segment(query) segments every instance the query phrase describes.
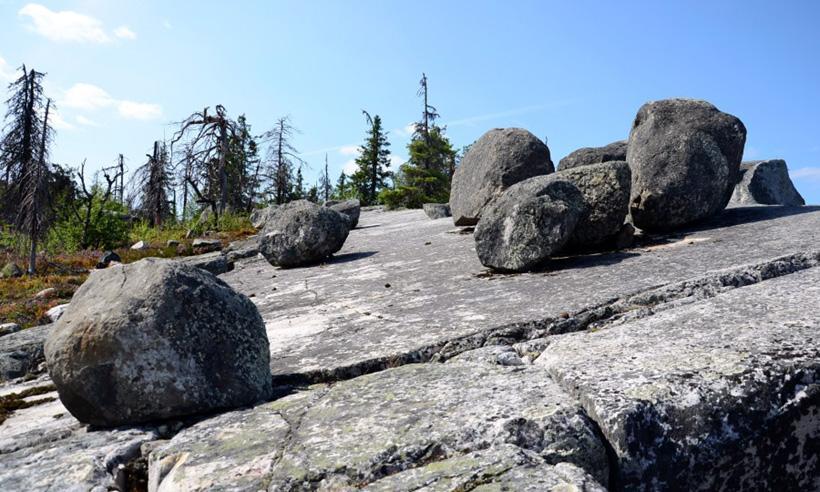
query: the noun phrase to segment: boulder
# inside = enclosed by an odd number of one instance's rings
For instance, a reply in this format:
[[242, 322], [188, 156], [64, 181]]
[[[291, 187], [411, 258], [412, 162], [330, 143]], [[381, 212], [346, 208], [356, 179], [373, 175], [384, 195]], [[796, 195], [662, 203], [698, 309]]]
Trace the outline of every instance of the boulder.
[[133, 244], [130, 249], [133, 250], [146, 250], [150, 248], [149, 244], [145, 241], [141, 240]]
[[193, 240], [192, 244], [192, 248], [196, 251], [202, 253], [217, 251], [222, 250], [222, 245], [220, 239], [198, 238]]
[[558, 170], [564, 170], [586, 165], [595, 164], [612, 161], [625, 161], [628, 144], [626, 140], [621, 140], [602, 147], [589, 147], [577, 149], [559, 161]]
[[253, 226], [257, 229], [263, 229], [267, 223], [273, 215], [278, 207], [278, 205], [274, 204], [267, 207], [254, 209], [250, 215], [250, 220]]
[[731, 201], [732, 203], [742, 205], [756, 204], [773, 205], [798, 206], [805, 205], [805, 201], [794, 186], [789, 176], [786, 161], [779, 159], [742, 162], [740, 169], [740, 179], [734, 190]]
[[19, 324], [15, 323], [0, 323], [0, 336], [3, 336], [18, 332], [22, 329]]
[[482, 214], [483, 209], [494, 199], [499, 196], [509, 187], [528, 178], [553, 172], [554, 168], [547, 145], [527, 130], [517, 128], [491, 129], [476, 141], [464, 156], [453, 177], [451, 186], [450, 205], [455, 225], [460, 226], [476, 225]]
[[354, 229], [358, 224], [361, 208], [359, 199], [349, 199], [351, 200], [339, 201], [329, 201], [325, 203], [325, 206], [340, 213], [349, 220], [349, 228]]
[[42, 290], [36, 293], [33, 297], [34, 299], [43, 300], [52, 298], [57, 295], [57, 288], [51, 287]]
[[18, 278], [22, 276], [24, 272], [22, 270], [18, 265], [12, 262], [8, 262], [0, 271], [0, 278]]
[[96, 268], [100, 269], [107, 268], [111, 262], [115, 262], [119, 263], [122, 261], [120, 256], [116, 252], [110, 251], [105, 251], [98, 262]]
[[166, 247], [169, 248], [178, 248], [180, 245], [180, 241], [176, 240], [168, 240], [166, 243]]
[[65, 303], [66, 304], [61, 304], [53, 307], [48, 310], [45, 314], [48, 319], [52, 322], [56, 322], [63, 314], [65, 310], [69, 304]]
[[305, 200], [298, 200], [286, 204], [280, 207], [274, 217], [260, 234], [259, 241], [259, 251], [271, 265], [286, 268], [314, 264], [323, 261], [342, 247], [349, 233], [349, 219], [344, 218], [340, 213], [328, 207], [324, 207]]
[[475, 230], [476, 251], [482, 265], [501, 271], [526, 271], [538, 266], [566, 244], [586, 209], [583, 195], [571, 182], [549, 176], [538, 176], [512, 186], [486, 208]]
[[46, 337], [53, 325], [49, 324], [22, 330], [0, 337], [0, 382], [37, 373], [44, 359], [43, 344]]
[[219, 275], [233, 270], [234, 266], [234, 262], [221, 252], [218, 251], [185, 257], [176, 258], [177, 261], [183, 264], [202, 269], [215, 275]]
[[640, 108], [630, 132], [627, 157], [632, 173], [630, 210], [634, 225], [644, 230], [667, 230], [711, 216], [724, 209], [729, 201], [736, 183], [746, 137], [745, 125], [736, 117], [722, 112], [708, 102], [688, 99], [670, 99], [646, 103]]
[[567, 244], [567, 249], [589, 249], [611, 240], [618, 234], [628, 213], [631, 174], [628, 164], [622, 160], [597, 164], [591, 164], [562, 170], [550, 176], [550, 178], [567, 180], [577, 187], [584, 197], [585, 208]]
[[439, 219], [449, 217], [451, 217], [451, 210], [449, 204], [435, 203], [424, 203], [423, 206], [423, 210], [427, 216], [431, 219]]
[[75, 294], [70, 305], [51, 331], [45, 343], [45, 353], [48, 369], [65, 407], [81, 422], [102, 426], [116, 426], [202, 413], [251, 404], [267, 398], [271, 390], [268, 341], [264, 324], [254, 304], [216, 277], [200, 269], [171, 260], [148, 258], [138, 262], [94, 271]]

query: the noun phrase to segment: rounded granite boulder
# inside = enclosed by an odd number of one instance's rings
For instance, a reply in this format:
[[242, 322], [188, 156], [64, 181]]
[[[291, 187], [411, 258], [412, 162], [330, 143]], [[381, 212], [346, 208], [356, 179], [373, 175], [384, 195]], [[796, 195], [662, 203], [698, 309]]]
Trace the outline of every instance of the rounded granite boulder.
[[527, 130], [519, 128], [492, 129], [473, 143], [454, 173], [451, 187], [450, 208], [455, 225], [460, 226], [475, 225], [482, 214], [483, 209], [494, 199], [499, 196], [510, 186], [532, 177], [552, 173], [554, 168], [547, 145]]
[[617, 141], [602, 147], [588, 147], [577, 149], [559, 161], [558, 170], [565, 170], [582, 166], [612, 161], [626, 161], [627, 141], [623, 140]]
[[745, 125], [736, 117], [720, 111], [713, 105], [705, 101], [686, 99], [670, 99], [645, 103], [635, 118], [629, 138], [627, 157], [632, 173], [630, 210], [635, 226], [647, 230], [667, 230], [709, 217], [723, 210], [729, 201], [736, 183], [746, 137]]
[[325, 206], [340, 213], [344, 217], [348, 219], [349, 223], [349, 228], [353, 229], [357, 227], [361, 210], [361, 204], [359, 199], [349, 199], [340, 201], [336, 200], [332, 200], [325, 202]]
[[485, 210], [475, 230], [476, 251], [482, 264], [499, 271], [518, 272], [530, 270], [538, 266], [567, 243], [579, 220], [586, 210], [583, 195], [571, 182], [551, 176], [537, 176], [516, 184], [507, 190]]
[[48, 371], [66, 408], [81, 422], [102, 426], [115, 426], [166, 419], [252, 404], [270, 397], [272, 382], [269, 365], [269, 345], [264, 324], [254, 304], [215, 276], [203, 270], [171, 260], [149, 258], [133, 263], [94, 271], [80, 288], [49, 334], [44, 347]]
[[280, 206], [259, 235], [259, 251], [271, 265], [287, 268], [314, 264], [324, 260], [341, 249], [348, 236], [351, 223], [349, 218], [334, 210], [305, 200], [297, 200]]

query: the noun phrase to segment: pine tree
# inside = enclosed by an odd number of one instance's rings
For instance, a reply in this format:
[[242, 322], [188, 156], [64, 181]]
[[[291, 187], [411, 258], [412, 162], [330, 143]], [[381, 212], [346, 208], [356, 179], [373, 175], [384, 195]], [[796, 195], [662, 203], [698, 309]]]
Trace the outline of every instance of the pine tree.
[[306, 194], [305, 190], [301, 164], [297, 170], [295, 181], [291, 189], [289, 197], [289, 201], [299, 200], [304, 198]]
[[292, 144], [292, 140], [298, 130], [291, 125], [289, 116], [285, 116], [278, 119], [274, 127], [260, 137], [262, 141], [269, 144], [267, 162], [267, 168], [265, 176], [269, 183], [267, 191], [274, 203], [282, 204], [291, 199], [293, 184], [293, 170], [295, 166], [300, 166], [303, 162], [298, 156], [298, 152]]
[[352, 175], [352, 181], [362, 205], [375, 205], [378, 201], [378, 193], [388, 185], [387, 181], [391, 173], [389, 172], [390, 160], [389, 142], [383, 129], [381, 119], [377, 114], [372, 119], [368, 112], [363, 111], [369, 127], [367, 137], [364, 144], [360, 148], [360, 155], [355, 161], [359, 169]]
[[352, 198], [356, 196], [356, 192], [352, 182], [343, 170], [338, 179], [331, 199], [342, 200]]
[[135, 176], [141, 195], [140, 209], [153, 226], [161, 226], [168, 218], [173, 217], [172, 202], [169, 198], [173, 185], [171, 165], [167, 148], [164, 142], [154, 141], [153, 154], [147, 155], [149, 161], [136, 171]]
[[333, 191], [333, 187], [330, 181], [328, 167], [328, 163], [327, 154], [326, 152], [325, 159], [324, 168], [322, 173], [320, 176], [318, 187], [321, 193], [322, 198], [324, 202], [329, 201]]

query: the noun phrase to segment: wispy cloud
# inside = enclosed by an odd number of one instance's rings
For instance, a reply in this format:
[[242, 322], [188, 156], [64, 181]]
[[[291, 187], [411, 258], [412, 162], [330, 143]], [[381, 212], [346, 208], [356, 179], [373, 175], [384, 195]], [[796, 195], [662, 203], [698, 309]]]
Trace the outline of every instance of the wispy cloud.
[[135, 40], [137, 37], [136, 33], [131, 30], [128, 26], [123, 25], [118, 27], [114, 30], [114, 34], [117, 38], [131, 40]]
[[574, 104], [576, 100], [568, 99], [542, 104], [522, 107], [505, 111], [472, 116], [448, 121], [444, 124], [449, 127], [456, 126], [471, 126], [481, 122], [514, 116], [538, 112], [551, 109], [562, 108]]
[[791, 178], [796, 179], [802, 179], [814, 181], [815, 180], [820, 181], [820, 167], [804, 167], [793, 170], [789, 172]]
[[360, 153], [360, 147], [357, 145], [347, 145], [338, 147], [338, 152], [343, 155], [348, 156], [358, 156]]
[[[31, 22], [25, 26], [32, 31], [52, 41], [62, 42], [96, 43], [100, 44], [111, 42], [113, 37], [106, 31], [102, 22], [98, 19], [92, 16], [68, 10], [60, 11], [54, 11], [45, 6], [35, 3], [28, 3], [17, 12], [19, 16], [27, 18]], [[137, 38], [136, 33], [127, 26], [123, 25], [114, 29], [113, 36], [119, 39], [132, 40]]]
[[0, 56], [0, 80], [7, 82], [12, 82], [15, 78], [15, 72], [5, 59]]
[[82, 115], [76, 115], [75, 120], [79, 125], [93, 127], [99, 127], [100, 125], [96, 122]]
[[115, 108], [117, 113], [125, 119], [150, 120], [161, 118], [162, 114], [162, 108], [159, 104], [139, 102], [115, 98], [103, 89], [92, 84], [82, 83], [77, 83], [67, 90], [59, 103], [61, 107], [89, 111], [93, 111], [106, 108]]
[[49, 121], [52, 127], [61, 130], [69, 130], [75, 128], [74, 126], [63, 118], [59, 111], [54, 110], [50, 110], [49, 115]]
[[411, 122], [404, 126], [404, 127], [392, 130], [391, 133], [396, 137], [403, 140], [409, 139], [415, 131], [416, 122]]

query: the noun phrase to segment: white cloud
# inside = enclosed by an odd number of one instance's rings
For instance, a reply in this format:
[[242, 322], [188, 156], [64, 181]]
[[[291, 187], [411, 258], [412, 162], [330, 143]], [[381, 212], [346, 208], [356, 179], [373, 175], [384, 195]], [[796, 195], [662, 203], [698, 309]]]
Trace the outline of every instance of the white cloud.
[[349, 176], [355, 173], [358, 169], [358, 167], [354, 159], [353, 159], [346, 161], [343, 167], [343, 172], [347, 175]]
[[408, 161], [404, 158], [400, 156], [391, 153], [390, 157], [390, 161], [391, 169], [396, 170], [401, 165]]
[[83, 83], [77, 83], [66, 91], [63, 98], [60, 102], [60, 106], [70, 108], [86, 110], [94, 110], [111, 106], [116, 103], [115, 99], [100, 87], [91, 84]]
[[49, 115], [49, 121], [52, 127], [56, 129], [63, 130], [73, 129], [75, 127], [64, 119], [60, 113], [50, 108]]
[[42, 5], [33, 3], [29, 3], [18, 11], [18, 15], [29, 17], [32, 23], [28, 27], [35, 32], [50, 40], [60, 42], [83, 42], [104, 43], [110, 41], [110, 37], [106, 34], [100, 21], [96, 18], [72, 11], [53, 11]]
[[15, 79], [15, 72], [9, 65], [6, 60], [0, 57], [0, 80], [10, 82]]
[[148, 120], [157, 119], [162, 116], [162, 109], [160, 105], [149, 103], [142, 103], [124, 100], [119, 102], [117, 108], [119, 113], [122, 117], [127, 119]]
[[132, 31], [129, 27], [124, 25], [118, 27], [114, 30], [114, 34], [117, 38], [131, 40], [135, 40], [137, 37], [136, 33]]
[[816, 180], [820, 181], [820, 167], [804, 167], [789, 172], [791, 178], [795, 179]]
[[82, 115], [78, 115], [75, 117], [75, 121], [79, 124], [85, 126], [95, 127], [99, 127], [100, 125], [96, 122]]
[[412, 136], [415, 131], [416, 122], [411, 122], [406, 125], [402, 128], [392, 130], [392, 133], [397, 137], [401, 139], [407, 139]]
[[338, 147], [338, 152], [343, 155], [348, 156], [358, 156], [360, 153], [360, 146], [356, 145], [347, 145]]

